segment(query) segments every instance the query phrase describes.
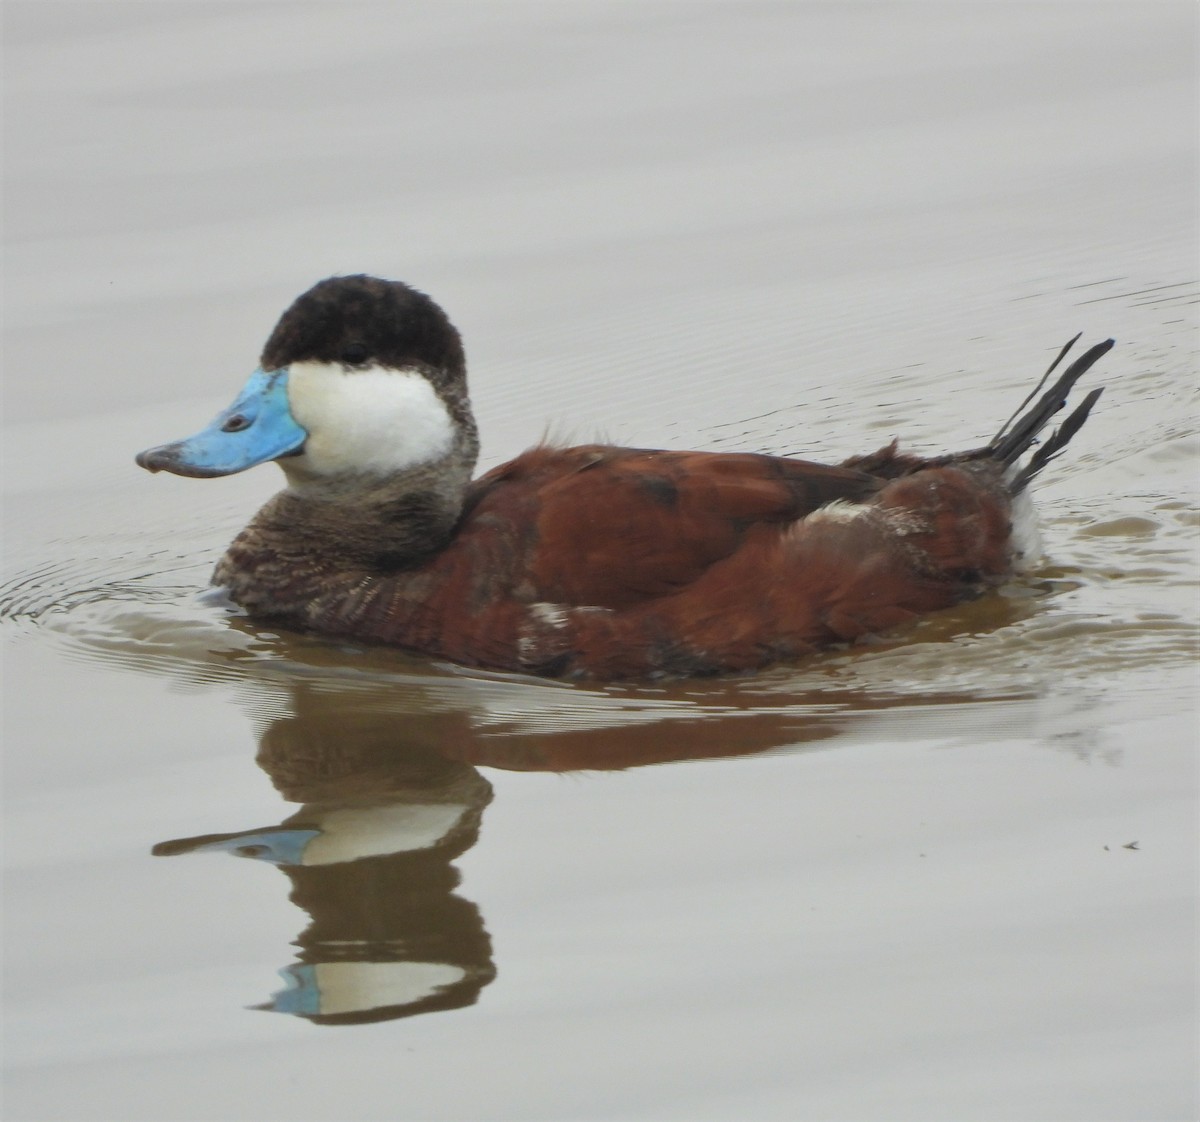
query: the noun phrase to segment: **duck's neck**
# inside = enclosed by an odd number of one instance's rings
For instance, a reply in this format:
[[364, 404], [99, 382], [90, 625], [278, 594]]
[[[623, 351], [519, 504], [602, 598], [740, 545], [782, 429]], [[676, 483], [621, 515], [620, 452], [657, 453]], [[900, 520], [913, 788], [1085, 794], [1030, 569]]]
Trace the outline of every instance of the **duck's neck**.
[[275, 499], [284, 518], [282, 527], [305, 554], [318, 551], [333, 565], [386, 572], [415, 565], [446, 545], [460, 516], [473, 463], [448, 460], [413, 468], [374, 484], [357, 483], [343, 487], [289, 487]]
[[353, 578], [360, 583], [418, 566], [449, 543], [459, 518], [475, 461], [474, 448], [460, 448], [441, 460], [407, 469], [384, 480], [295, 480], [289, 471], [289, 487], [267, 503], [234, 542], [217, 566], [213, 582], [227, 587], [233, 599], [254, 613], [293, 616], [306, 602], [326, 591], [332, 578]]

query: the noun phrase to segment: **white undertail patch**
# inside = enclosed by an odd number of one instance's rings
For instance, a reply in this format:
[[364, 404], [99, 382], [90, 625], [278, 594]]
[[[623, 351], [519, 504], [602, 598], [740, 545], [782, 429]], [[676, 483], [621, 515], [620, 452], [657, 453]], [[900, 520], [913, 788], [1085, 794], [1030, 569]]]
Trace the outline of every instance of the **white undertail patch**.
[[288, 367], [288, 399], [293, 418], [310, 434], [296, 467], [307, 474], [325, 477], [343, 474], [391, 475], [440, 459], [452, 451], [456, 428], [446, 406], [425, 376], [417, 370], [397, 370], [381, 367], [347, 370], [337, 364], [299, 362]]
[[[1027, 572], [1037, 567], [1043, 556], [1043, 547], [1036, 509], [1028, 487], [1011, 498], [1011, 542], [1014, 571]], [[1014, 474], [1014, 469], [1009, 469], [1008, 478]]]

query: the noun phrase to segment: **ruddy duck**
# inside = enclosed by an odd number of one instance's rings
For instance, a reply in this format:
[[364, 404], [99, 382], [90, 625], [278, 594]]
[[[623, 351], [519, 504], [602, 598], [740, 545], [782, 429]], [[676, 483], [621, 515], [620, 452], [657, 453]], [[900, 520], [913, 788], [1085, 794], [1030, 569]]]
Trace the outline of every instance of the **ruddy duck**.
[[195, 477], [225, 476], [274, 459], [288, 482], [237, 537], [215, 570], [214, 581], [253, 617], [295, 628], [387, 644], [472, 666], [556, 676], [620, 679], [749, 671], [876, 633], [981, 594], [1032, 559], [1013, 522], [1029, 482], [1076, 434], [1102, 391], [1093, 389], [1052, 435], [1021, 463], [1079, 378], [1114, 345], [1109, 339], [1081, 355], [1031, 406], [1036, 390], [989, 444], [970, 451], [927, 458], [899, 452], [897, 444], [830, 466], [770, 455], [540, 445], [472, 481], [478, 446], [460, 335], [434, 300], [403, 283], [361, 275], [327, 278], [299, 297], [281, 317], [241, 395], [201, 433], [139, 454], [141, 467]]

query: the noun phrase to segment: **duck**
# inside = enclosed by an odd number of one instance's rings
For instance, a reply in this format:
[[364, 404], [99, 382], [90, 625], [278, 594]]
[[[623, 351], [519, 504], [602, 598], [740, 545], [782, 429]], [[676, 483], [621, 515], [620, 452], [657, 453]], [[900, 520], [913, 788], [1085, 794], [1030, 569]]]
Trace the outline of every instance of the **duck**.
[[356, 643], [385, 645], [468, 667], [549, 677], [616, 681], [751, 673], [895, 630], [925, 615], [988, 594], [1038, 559], [1027, 487], [1081, 428], [1103, 390], [1093, 388], [1046, 440], [1039, 439], [1079, 379], [1115, 344], [1111, 338], [1086, 350], [1043, 390], [1079, 336], [1064, 346], [1034, 391], [986, 446], [932, 457], [901, 451], [897, 442], [833, 465], [765, 454], [542, 443], [475, 478], [480, 438], [469, 400], [465, 354], [460, 334], [434, 299], [406, 283], [362, 274], [324, 278], [293, 301], [276, 324], [249, 379], [231, 406], [195, 435], [138, 453], [141, 468], [195, 478], [222, 477], [273, 460], [287, 483], [233, 540], [211, 580], [252, 620]]

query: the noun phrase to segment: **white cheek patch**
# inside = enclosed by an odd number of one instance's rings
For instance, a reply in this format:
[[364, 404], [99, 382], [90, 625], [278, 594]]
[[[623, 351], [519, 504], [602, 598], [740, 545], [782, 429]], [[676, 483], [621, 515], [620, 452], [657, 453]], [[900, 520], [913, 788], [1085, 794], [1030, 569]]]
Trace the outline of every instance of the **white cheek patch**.
[[444, 457], [454, 445], [455, 425], [446, 407], [424, 375], [414, 370], [396, 370], [378, 367], [347, 371], [335, 364], [304, 362], [290, 365], [287, 391], [292, 416], [309, 434], [302, 453], [306, 469], [316, 475], [357, 474], [391, 475]]

